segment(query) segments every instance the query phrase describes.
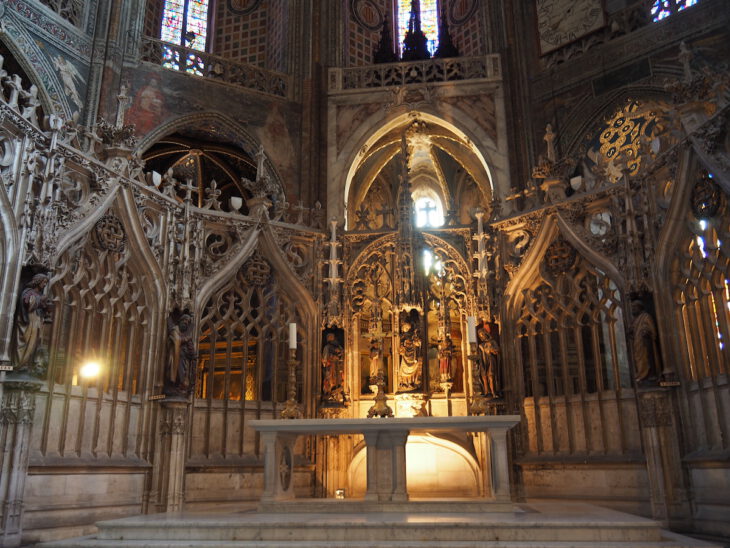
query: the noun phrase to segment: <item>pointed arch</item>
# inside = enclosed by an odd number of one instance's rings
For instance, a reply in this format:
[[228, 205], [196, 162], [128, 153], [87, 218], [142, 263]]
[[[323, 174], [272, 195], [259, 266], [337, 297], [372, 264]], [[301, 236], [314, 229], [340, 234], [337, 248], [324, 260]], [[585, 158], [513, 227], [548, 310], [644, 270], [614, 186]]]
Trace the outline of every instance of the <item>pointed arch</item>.
[[250, 227], [241, 237], [242, 244], [234, 256], [217, 272], [211, 277], [207, 279], [199, 289], [195, 299], [195, 304], [196, 318], [200, 316], [206, 304], [215, 292], [219, 290], [233, 277], [240, 267], [254, 252], [258, 244], [261, 231], [261, 225], [257, 224]]
[[493, 192], [501, 193], [509, 189], [506, 156], [492, 137], [468, 115], [456, 107], [449, 105], [449, 116], [454, 122], [449, 121], [434, 108], [424, 107], [418, 110], [409, 110], [405, 107], [396, 109], [385, 118], [381, 110], [371, 115], [355, 129], [336, 155], [333, 155], [334, 149], [330, 149], [330, 163], [333, 175], [328, 184], [328, 194], [334, 198], [330, 207], [345, 208], [340, 211], [329, 210], [330, 215], [334, 214], [339, 217], [344, 217], [351, 186], [357, 172], [368, 155], [370, 148], [388, 133], [412, 120], [418, 119], [437, 127], [447, 130], [458, 137], [460, 141], [476, 159], [475, 167], [483, 171], [486, 181], [476, 180], [484, 196], [491, 196]]
[[[213, 128], [219, 131], [227, 142], [238, 147], [252, 159], [255, 158], [262, 145], [243, 125], [228, 116], [217, 111], [204, 111], [180, 116], [163, 123], [148, 134], [139, 142], [135, 151], [140, 157], [154, 144], [164, 137], [174, 133], [189, 130], [204, 131], [208, 128]], [[285, 186], [280, 174], [264, 150], [264, 165], [266, 170], [278, 187], [280, 196], [285, 196]]]
[[104, 215], [114, 202], [120, 189], [119, 185], [114, 185], [105, 196], [102, 197], [100, 203], [91, 211], [89, 215], [82, 218], [58, 238], [55, 253], [51, 259], [51, 265], [52, 269], [57, 263], [62, 254], [75, 242], [87, 234], [93, 225]]
[[[182, 130], [189, 129], [199, 130], [206, 127], [213, 127], [222, 130], [230, 143], [236, 145], [253, 158], [257, 152], [261, 144], [243, 125], [228, 116], [217, 111], [206, 111], [180, 116], [172, 119], [160, 125], [140, 140], [135, 150], [140, 156], [156, 142], [163, 137]], [[265, 163], [267, 170], [280, 185], [281, 179], [274, 165], [267, 157]]]
[[528, 287], [539, 271], [539, 267], [548, 248], [560, 233], [579, 253], [586, 260], [606, 273], [613, 281], [622, 293], [625, 286], [625, 280], [616, 266], [609, 258], [594, 249], [578, 235], [566, 220], [558, 212], [546, 216], [518, 271], [510, 281], [505, 290], [507, 298], [507, 309], [511, 312], [516, 304], [515, 298], [521, 294], [522, 290]]
[[0, 256], [2, 260], [0, 267], [0, 309], [7, 311], [0, 322], [0, 362], [5, 362], [9, 360], [8, 348], [11, 335], [17, 290], [17, 283], [22, 257], [21, 251], [18, 247], [19, 243], [19, 234], [16, 219], [4, 185], [0, 189]]
[[308, 321], [315, 322], [317, 315], [317, 306], [308, 290], [302, 284], [292, 270], [282, 253], [271, 226], [267, 224], [256, 224], [243, 234], [241, 248], [218, 272], [201, 286], [195, 299], [195, 308], [198, 314], [200, 313], [213, 294], [226, 284], [255, 251], [260, 248], [263, 254], [282, 277], [285, 287], [298, 302], [302, 305]]
[[295, 275], [288, 262], [281, 252], [281, 247], [277, 242], [271, 226], [267, 224], [263, 228], [261, 235], [261, 248], [265, 253], [267, 258], [271, 260], [273, 266], [282, 276], [285, 283], [285, 289], [289, 292], [291, 296], [298, 300], [307, 321], [310, 325], [315, 326], [318, 312], [317, 306], [311, 294]]
[[28, 77], [38, 88], [38, 97], [46, 114], [55, 113], [70, 119], [73, 111], [61, 84], [47, 57], [47, 53], [43, 51], [22, 26], [17, 24], [13, 16], [9, 15], [10, 9], [3, 16], [3, 24], [0, 28], [0, 39], [6, 46]]

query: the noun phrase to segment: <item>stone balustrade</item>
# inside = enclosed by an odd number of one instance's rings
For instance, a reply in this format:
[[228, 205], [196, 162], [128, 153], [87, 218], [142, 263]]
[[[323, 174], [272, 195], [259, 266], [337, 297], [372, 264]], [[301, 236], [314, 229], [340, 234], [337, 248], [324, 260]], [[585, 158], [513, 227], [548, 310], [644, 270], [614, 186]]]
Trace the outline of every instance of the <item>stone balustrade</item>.
[[141, 57], [143, 61], [162, 66], [167, 69], [174, 70], [241, 87], [265, 94], [283, 98], [290, 98], [292, 88], [289, 76], [284, 74], [243, 63], [237, 62], [201, 51], [166, 42], [145, 37], [142, 42]]
[[333, 68], [329, 69], [329, 93], [333, 92], [414, 84], [428, 84], [472, 80], [501, 80], [501, 67], [499, 55], [492, 54], [487, 56], [450, 58], [419, 61], [382, 64], [359, 67]]

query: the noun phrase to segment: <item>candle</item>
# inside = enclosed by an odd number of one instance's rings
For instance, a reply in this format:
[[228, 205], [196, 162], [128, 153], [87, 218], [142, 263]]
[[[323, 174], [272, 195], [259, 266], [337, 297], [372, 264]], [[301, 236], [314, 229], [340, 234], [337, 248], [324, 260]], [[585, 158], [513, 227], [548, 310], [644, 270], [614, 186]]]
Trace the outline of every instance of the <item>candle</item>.
[[289, 349], [296, 349], [297, 347], [297, 342], [296, 323], [289, 323]]
[[476, 318], [473, 316], [469, 316], [467, 319], [467, 339], [469, 343], [477, 343], [476, 332]]

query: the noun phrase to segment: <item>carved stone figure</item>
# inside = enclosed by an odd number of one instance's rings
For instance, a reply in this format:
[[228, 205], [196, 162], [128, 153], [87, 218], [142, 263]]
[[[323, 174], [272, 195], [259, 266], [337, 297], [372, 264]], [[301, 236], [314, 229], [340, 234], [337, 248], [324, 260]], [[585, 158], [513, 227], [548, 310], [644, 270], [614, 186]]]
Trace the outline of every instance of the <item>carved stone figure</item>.
[[38, 109], [41, 105], [40, 99], [38, 97], [38, 89], [36, 85], [31, 85], [27, 92], [22, 92], [21, 94], [24, 100], [24, 105], [21, 111], [22, 117], [28, 120], [34, 125], [38, 125], [38, 116], [37, 118]]
[[406, 320], [401, 323], [400, 344], [399, 389], [405, 391], [418, 389], [421, 379], [421, 369], [420, 348], [422, 343], [416, 327], [410, 321]]
[[16, 310], [11, 345], [11, 354], [12, 364], [16, 370], [25, 370], [31, 373], [35, 368], [35, 362], [41, 340], [42, 328], [46, 316], [53, 308], [53, 304], [44, 292], [50, 278], [45, 274], [40, 273], [35, 275], [27, 282], [20, 295]]
[[323, 371], [322, 392], [322, 398], [324, 401], [337, 402], [344, 402], [344, 350], [342, 345], [337, 339], [336, 334], [331, 332], [326, 335], [326, 341], [322, 350], [322, 355], [321, 359]]
[[375, 384], [380, 368], [382, 356], [382, 350], [380, 342], [376, 339], [372, 339], [370, 343], [369, 360], [370, 358], [369, 371], [370, 383]]
[[550, 123], [548, 123], [545, 129], [545, 133], [543, 139], [546, 142], [547, 158], [550, 162], [556, 162], [557, 158], [557, 155], [555, 147], [555, 141], [557, 137], [555, 132], [554, 132]]
[[635, 295], [631, 302], [631, 310], [633, 318], [631, 329], [632, 333], [631, 340], [636, 382], [640, 385], [658, 384], [661, 379], [662, 368], [660, 362], [660, 352], [658, 346], [656, 324], [650, 310], [651, 306], [645, 297]]
[[187, 397], [192, 389], [191, 376], [195, 368], [197, 357], [194, 338], [192, 317], [187, 313], [172, 313], [168, 319], [168, 349], [167, 366], [165, 372], [165, 394], [169, 396], [180, 396]]
[[496, 342], [487, 329], [482, 325], [477, 329], [478, 345], [478, 377], [481, 385], [480, 388], [483, 395], [495, 398], [500, 397], [501, 387], [501, 380], [499, 374], [499, 365], [498, 360], [499, 350]]
[[447, 336], [440, 341], [438, 346], [439, 368], [440, 382], [446, 382], [451, 381], [452, 377], [452, 359], [454, 346], [450, 337]]

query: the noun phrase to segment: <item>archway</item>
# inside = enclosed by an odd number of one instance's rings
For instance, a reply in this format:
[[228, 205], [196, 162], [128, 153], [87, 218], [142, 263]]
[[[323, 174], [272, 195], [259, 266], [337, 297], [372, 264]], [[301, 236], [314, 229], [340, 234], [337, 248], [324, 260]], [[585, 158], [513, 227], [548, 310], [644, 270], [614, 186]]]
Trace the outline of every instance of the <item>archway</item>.
[[[475, 457], [461, 445], [453, 441], [430, 435], [411, 434], [406, 445], [407, 485], [409, 495], [414, 498], [480, 497], [481, 472]], [[367, 478], [366, 461], [367, 450], [364, 445], [355, 453], [348, 470], [349, 489], [347, 497], [360, 498], [365, 495]]]

